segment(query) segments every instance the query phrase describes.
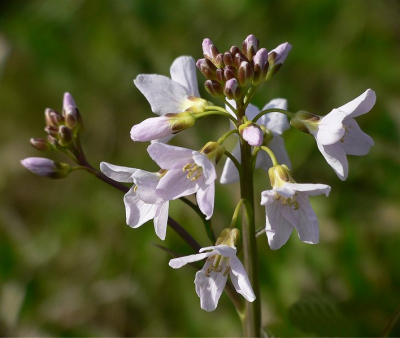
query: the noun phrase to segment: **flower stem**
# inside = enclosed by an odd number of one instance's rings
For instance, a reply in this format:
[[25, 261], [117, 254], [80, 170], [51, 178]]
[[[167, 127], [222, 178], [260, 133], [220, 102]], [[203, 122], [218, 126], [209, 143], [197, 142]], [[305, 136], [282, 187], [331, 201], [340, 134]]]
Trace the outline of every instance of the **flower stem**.
[[284, 114], [290, 118], [292, 118], [294, 114], [286, 110], [277, 108], [270, 108], [272, 109], [267, 109], [263, 111], [262, 111], [254, 117], [252, 121], [255, 123], [257, 122], [259, 118], [260, 118], [264, 115], [268, 113], [274, 112], [278, 112]]
[[236, 129], [234, 129], [230, 130], [230, 131], [226, 133], [218, 139], [217, 143], [221, 144], [231, 135], [235, 133], [237, 134], [240, 132]]
[[273, 166], [275, 166], [279, 165], [279, 164], [274, 154], [271, 150], [271, 149], [265, 146], [261, 146], [261, 149], [267, 153], [271, 159]]
[[[237, 121], [236, 121], [235, 117], [228, 113], [222, 108], [221, 109], [215, 110], [207, 110], [201, 113], [198, 113], [193, 116], [197, 119], [207, 116], [212, 115], [220, 115], [228, 118], [232, 120], [232, 121], [236, 126]], [[213, 107], [216, 108], [218, 107]]]
[[[244, 265], [254, 292], [256, 297], [255, 302], [246, 302], [245, 313], [242, 320], [244, 337], [260, 337], [261, 331], [261, 304], [260, 300], [258, 255], [256, 238], [255, 233], [254, 204], [253, 171], [253, 167], [251, 159], [251, 146], [241, 138], [240, 142], [242, 175], [240, 177], [241, 196], [244, 206], [244, 211], [242, 219], [242, 236], [244, 259]], [[242, 102], [237, 102], [238, 116], [238, 120], [242, 120], [245, 115], [245, 108]]]

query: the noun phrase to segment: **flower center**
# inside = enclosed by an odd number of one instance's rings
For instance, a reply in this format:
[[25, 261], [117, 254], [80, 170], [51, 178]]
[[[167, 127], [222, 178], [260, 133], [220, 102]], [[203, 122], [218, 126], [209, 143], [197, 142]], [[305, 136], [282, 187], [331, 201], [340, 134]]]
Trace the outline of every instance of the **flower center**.
[[212, 264], [210, 265], [205, 273], [206, 277], [210, 277], [210, 273], [214, 271], [215, 272], [219, 273], [223, 271], [224, 270], [223, 274], [224, 276], [228, 275], [228, 274], [230, 270], [229, 262], [229, 258], [225, 257], [224, 258], [220, 255], [213, 255], [215, 256], [211, 256], [206, 260], [214, 260]]
[[282, 197], [281, 195], [277, 194], [276, 195], [276, 200], [280, 200], [283, 206], [284, 205], [290, 205], [288, 206], [293, 207], [294, 210], [298, 210], [299, 208], [299, 204], [296, 200], [296, 199], [295, 195], [292, 196], [288, 198]]
[[186, 177], [192, 181], [194, 181], [198, 179], [202, 176], [203, 171], [202, 167], [194, 163], [189, 163], [185, 165], [182, 170], [184, 172], [188, 172]]

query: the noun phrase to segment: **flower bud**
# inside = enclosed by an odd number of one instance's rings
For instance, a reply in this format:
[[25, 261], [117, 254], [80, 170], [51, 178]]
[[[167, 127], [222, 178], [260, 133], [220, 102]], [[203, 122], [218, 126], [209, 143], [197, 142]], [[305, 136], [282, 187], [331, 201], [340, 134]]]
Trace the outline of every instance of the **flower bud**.
[[293, 118], [291, 118], [290, 123], [293, 127], [301, 131], [306, 133], [310, 133], [310, 129], [316, 131], [318, 127], [317, 126], [317, 125], [321, 118], [320, 116], [304, 111], [299, 111], [294, 114]]
[[47, 126], [53, 126], [57, 127], [65, 122], [65, 121], [64, 117], [57, 112], [49, 108], [48, 107], [45, 111], [45, 121]]
[[224, 66], [223, 58], [223, 54], [220, 53], [219, 55], [218, 53], [214, 60], [214, 65], [218, 68], [223, 68]]
[[66, 126], [60, 126], [58, 134], [59, 143], [63, 146], [66, 147], [70, 145], [73, 141], [73, 134], [71, 130], [71, 129]]
[[225, 151], [225, 147], [220, 144], [216, 142], [209, 142], [199, 151], [202, 153], [207, 156], [210, 160], [216, 162], [214, 163], [218, 163]]
[[203, 53], [204, 57], [210, 60], [210, 61], [214, 61], [216, 57], [219, 52], [217, 48], [210, 39], [206, 38], [207, 39], [204, 39], [202, 43]]
[[234, 65], [234, 57], [231, 52], [228, 51], [223, 54], [223, 61], [225, 65], [230, 66]]
[[224, 76], [226, 81], [227, 81], [231, 79], [236, 78], [236, 71], [235, 67], [231, 66], [226, 66], [224, 69]]
[[66, 126], [70, 128], [76, 134], [81, 127], [82, 125], [82, 119], [79, 111], [72, 96], [67, 91], [64, 95], [63, 106], [63, 115], [65, 118], [65, 122]]
[[231, 78], [233, 79], [228, 80], [225, 85], [224, 92], [225, 96], [229, 99], [237, 100], [239, 99], [241, 95], [241, 91], [238, 83], [236, 79], [235, 78]]
[[224, 69], [220, 68], [216, 70], [216, 77], [217, 81], [221, 83], [225, 83], [226, 81], [224, 73]]
[[254, 35], [250, 35], [243, 41], [242, 48], [242, 53], [249, 59], [247, 60], [251, 60], [255, 54], [256, 54], [258, 49], [259, 41]]
[[20, 162], [26, 168], [32, 172], [40, 176], [45, 177], [56, 179], [63, 178], [67, 177], [71, 171], [71, 167], [68, 164], [64, 163], [55, 162], [51, 160], [46, 158], [35, 157], [31, 157], [25, 159]]
[[247, 86], [248, 84], [252, 82], [254, 74], [253, 69], [253, 68], [249, 62], [243, 61], [240, 65], [238, 71], [238, 78], [240, 86], [243, 87]]
[[268, 171], [269, 176], [272, 188], [275, 189], [280, 187], [289, 182], [292, 183], [296, 183], [293, 178], [289, 169], [284, 163], [283, 165], [279, 165], [271, 167]]
[[217, 97], [222, 97], [224, 96], [223, 89], [221, 85], [221, 84], [214, 80], [206, 80], [205, 83], [205, 89], [214, 97], [219, 98]]
[[59, 128], [54, 126], [46, 126], [44, 129], [48, 135], [53, 136], [51, 137], [57, 138], [58, 136], [58, 134]]
[[264, 48], [259, 49], [253, 58], [254, 68], [254, 74], [253, 85], [259, 85], [266, 75], [268, 70], [268, 53], [266, 49]]
[[230, 51], [230, 52], [233, 56], [234, 58], [236, 54], [239, 53], [240, 53], [240, 49], [236, 46], [232, 46], [229, 51]]
[[288, 43], [285, 43], [280, 45], [273, 50], [268, 54], [269, 69], [268, 70], [267, 76], [267, 80], [271, 78], [281, 67], [283, 63], [286, 59], [290, 50], [291, 50], [292, 46]]
[[221, 233], [216, 242], [215, 245], [226, 245], [235, 248], [237, 245], [240, 239], [240, 233], [238, 229], [237, 228], [229, 229], [231, 228], [226, 228], [221, 231]]
[[159, 139], [177, 133], [194, 125], [196, 120], [191, 112], [182, 112], [184, 113], [172, 114], [167, 114], [164, 116], [149, 118], [145, 120], [139, 124], [133, 126], [131, 130], [131, 137], [133, 141], [137, 141], [144, 142]]
[[260, 146], [263, 144], [264, 138], [264, 134], [261, 128], [257, 125], [253, 123], [249, 122], [248, 122], [239, 127], [239, 131], [244, 140], [250, 145], [253, 146]]
[[47, 151], [51, 150], [51, 146], [47, 140], [39, 138], [31, 138], [30, 141], [31, 145], [37, 149], [37, 150], [42, 151]]
[[206, 78], [207, 79], [211, 80], [215, 80], [216, 78], [216, 69], [217, 69], [213, 63], [209, 60], [205, 58], [203, 59], [199, 59], [196, 63], [197, 68], [201, 71]]
[[234, 58], [234, 63], [237, 68], [241, 65], [240, 64], [244, 61], [248, 62], [249, 60], [240, 52], [236, 54]]

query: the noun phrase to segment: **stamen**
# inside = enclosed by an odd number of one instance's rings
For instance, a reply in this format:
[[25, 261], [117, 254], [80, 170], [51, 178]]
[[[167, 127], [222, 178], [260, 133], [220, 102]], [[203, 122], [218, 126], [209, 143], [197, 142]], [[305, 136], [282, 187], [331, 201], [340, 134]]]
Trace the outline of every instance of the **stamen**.
[[192, 181], [196, 181], [197, 180], [201, 177], [203, 172], [203, 168], [194, 163], [188, 163], [182, 168], [183, 172], [187, 171], [188, 172], [187, 177], [189, 179]]
[[136, 192], [138, 188], [138, 185], [135, 185], [135, 187], [133, 189], [134, 192]]

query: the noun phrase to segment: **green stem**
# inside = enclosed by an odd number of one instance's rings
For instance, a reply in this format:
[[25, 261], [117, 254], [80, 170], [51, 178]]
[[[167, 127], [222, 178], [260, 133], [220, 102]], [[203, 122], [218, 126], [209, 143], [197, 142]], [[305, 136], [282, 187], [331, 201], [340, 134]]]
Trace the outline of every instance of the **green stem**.
[[229, 118], [236, 126], [237, 121], [234, 116], [233, 116], [225, 111], [219, 110], [209, 111], [207, 110], [203, 112], [195, 114], [194, 116], [196, 119], [211, 115], [220, 115]]
[[263, 111], [262, 111], [258, 114], [256, 116], [252, 121], [256, 123], [260, 117], [261, 118], [264, 115], [268, 113], [274, 112], [278, 112], [284, 114], [290, 118], [292, 118], [294, 114], [286, 110], [281, 109], [277, 108], [270, 108], [272, 109], [267, 109]]
[[259, 86], [251, 86], [246, 94], [244, 101], [244, 108], [246, 109], [255, 93], [258, 87]]
[[234, 129], [230, 130], [230, 131], [226, 133], [218, 139], [217, 143], [222, 144], [230, 135], [235, 134], [233, 133], [239, 134], [239, 131], [237, 129]]
[[[246, 302], [245, 312], [242, 321], [244, 333], [244, 337], [260, 337], [261, 333], [261, 307], [260, 296], [258, 255], [256, 238], [255, 233], [254, 202], [253, 169], [251, 158], [251, 146], [241, 138], [240, 141], [242, 174], [240, 178], [241, 197], [245, 208], [242, 219], [242, 232], [244, 260], [244, 265], [254, 292], [256, 297], [255, 302]], [[245, 115], [245, 107], [237, 102], [238, 110], [238, 119], [241, 120]]]
[[228, 102], [229, 101], [225, 99], [224, 101], [227, 106], [231, 109], [234, 114], [237, 114], [236, 108], [235, 108]]
[[232, 229], [236, 227], [236, 223], [239, 212], [241, 207], [243, 203], [243, 199], [241, 199], [238, 203], [234, 211], [231, 222], [230, 227]]
[[238, 161], [229, 151], [225, 150], [224, 153], [227, 157], [229, 157], [236, 167], [238, 171], [240, 176], [242, 175], [242, 167], [240, 163]]
[[274, 154], [271, 150], [271, 149], [265, 146], [261, 146], [261, 149], [267, 153], [271, 159], [273, 166], [275, 166], [279, 165], [279, 164]]

